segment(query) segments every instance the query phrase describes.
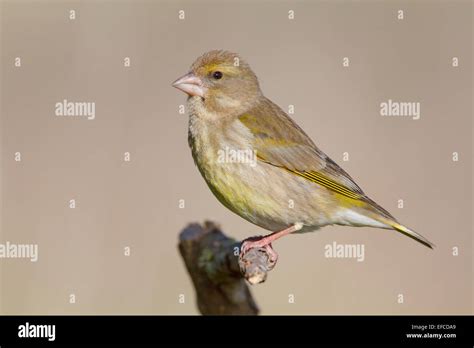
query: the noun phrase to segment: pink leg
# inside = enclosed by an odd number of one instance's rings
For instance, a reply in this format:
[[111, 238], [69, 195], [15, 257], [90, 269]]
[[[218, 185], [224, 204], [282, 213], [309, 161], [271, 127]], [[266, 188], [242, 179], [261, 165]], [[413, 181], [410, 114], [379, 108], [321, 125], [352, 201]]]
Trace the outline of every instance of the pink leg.
[[274, 256], [275, 260], [279, 257], [272, 248], [271, 243], [276, 240], [284, 236], [299, 230], [304, 226], [300, 223], [297, 223], [283, 230], [275, 232], [265, 236], [261, 237], [253, 237], [246, 240], [242, 243], [241, 250], [241, 255], [245, 254], [249, 250], [255, 248], [265, 248], [269, 252], [270, 256]]

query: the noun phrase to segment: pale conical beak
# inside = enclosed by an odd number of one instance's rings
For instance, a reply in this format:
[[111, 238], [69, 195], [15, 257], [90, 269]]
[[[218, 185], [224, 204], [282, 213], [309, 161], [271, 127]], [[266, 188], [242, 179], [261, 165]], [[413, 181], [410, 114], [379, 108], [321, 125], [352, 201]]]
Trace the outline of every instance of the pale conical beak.
[[196, 76], [191, 72], [181, 77], [172, 83], [172, 86], [186, 93], [191, 96], [199, 96], [203, 98], [207, 90], [203, 85], [202, 80]]

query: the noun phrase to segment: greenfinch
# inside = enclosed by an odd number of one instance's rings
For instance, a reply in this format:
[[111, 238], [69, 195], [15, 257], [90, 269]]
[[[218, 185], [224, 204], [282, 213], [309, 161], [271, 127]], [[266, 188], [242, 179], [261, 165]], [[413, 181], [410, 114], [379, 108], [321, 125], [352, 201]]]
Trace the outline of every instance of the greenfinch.
[[277, 255], [272, 248], [272, 241], [290, 233], [314, 231], [328, 225], [363, 226], [395, 230], [432, 249], [434, 245], [421, 235], [401, 224], [386, 210], [369, 198], [347, 173], [317, 147], [307, 134], [278, 106], [262, 94], [257, 77], [250, 67], [238, 54], [222, 50], [215, 50], [203, 54], [193, 63], [189, 72], [174, 82], [173, 86], [188, 94], [187, 105], [189, 116], [188, 140], [195, 163], [211, 191], [224, 206], [248, 221], [272, 232], [266, 236], [249, 238], [242, 244], [241, 255], [252, 248], [265, 248], [276, 261]]

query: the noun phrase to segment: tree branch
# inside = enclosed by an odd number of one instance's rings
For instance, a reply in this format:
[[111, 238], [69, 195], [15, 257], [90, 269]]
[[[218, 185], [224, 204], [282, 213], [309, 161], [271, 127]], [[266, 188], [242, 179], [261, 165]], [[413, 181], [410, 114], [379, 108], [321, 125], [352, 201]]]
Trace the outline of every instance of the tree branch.
[[259, 248], [251, 249], [243, 255], [240, 255], [241, 242], [237, 242], [224, 234], [217, 225], [212, 222], [206, 221], [203, 226], [196, 224], [189, 224], [179, 235], [179, 250], [195, 287], [198, 309], [204, 315], [210, 314], [214, 315], [233, 314], [256, 315], [259, 310], [244, 279], [253, 284], [261, 283], [266, 280], [267, 274], [275, 265], [265, 250]]

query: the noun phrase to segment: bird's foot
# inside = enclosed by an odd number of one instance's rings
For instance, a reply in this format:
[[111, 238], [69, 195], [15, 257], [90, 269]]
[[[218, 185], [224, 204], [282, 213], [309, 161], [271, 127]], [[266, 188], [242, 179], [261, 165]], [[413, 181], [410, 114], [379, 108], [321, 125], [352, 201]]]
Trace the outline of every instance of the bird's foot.
[[303, 223], [296, 223], [280, 231], [274, 232], [268, 235], [264, 236], [251, 237], [243, 241], [240, 248], [239, 261], [238, 261], [241, 272], [244, 276], [251, 284], [255, 284], [264, 282], [267, 276], [267, 273], [274, 268], [278, 259], [278, 255], [272, 247], [272, 242], [286, 235], [299, 230], [303, 227]]
[[303, 227], [303, 223], [298, 222], [280, 231], [274, 232], [270, 234], [263, 236], [250, 237], [243, 241], [242, 246], [241, 244], [240, 259], [248, 251], [251, 249], [264, 249], [268, 255], [276, 261], [278, 257], [277, 253], [273, 249], [271, 245], [272, 242], [284, 236], [297, 231]]
[[251, 237], [243, 241], [241, 246], [240, 253], [240, 260], [247, 252], [252, 249], [262, 249], [268, 255], [268, 259], [271, 264], [275, 264], [278, 259], [278, 255], [276, 251], [272, 247], [272, 243], [265, 237], [258, 236], [260, 237]]
[[267, 253], [269, 256], [269, 260], [272, 264], [276, 264], [276, 263], [278, 259], [278, 253], [273, 249], [271, 244], [269, 244], [264, 247], [267, 252]]

